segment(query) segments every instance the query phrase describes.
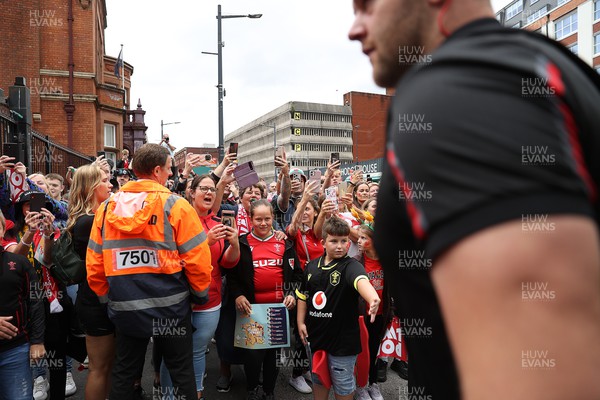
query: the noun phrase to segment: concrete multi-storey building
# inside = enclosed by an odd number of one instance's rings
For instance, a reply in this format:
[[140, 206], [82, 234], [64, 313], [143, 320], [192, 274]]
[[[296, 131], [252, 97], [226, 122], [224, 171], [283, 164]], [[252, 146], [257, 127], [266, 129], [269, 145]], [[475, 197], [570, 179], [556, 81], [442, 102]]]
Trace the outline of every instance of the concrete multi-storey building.
[[225, 138], [225, 150], [231, 142], [238, 142], [238, 158], [240, 163], [252, 160], [254, 164], [256, 172], [267, 181], [273, 180], [275, 172], [274, 161], [274, 149], [278, 146], [284, 146], [290, 166], [302, 168], [306, 173], [310, 170], [325, 167], [332, 152], [338, 152], [342, 163], [350, 163], [353, 159], [353, 134], [352, 111], [349, 105], [334, 105], [292, 101], [287, 103], [228, 134]]
[[497, 19], [504, 25], [509, 27], [526, 29], [539, 32], [562, 43], [600, 73], [600, 0], [518, 0], [510, 3], [496, 14]]

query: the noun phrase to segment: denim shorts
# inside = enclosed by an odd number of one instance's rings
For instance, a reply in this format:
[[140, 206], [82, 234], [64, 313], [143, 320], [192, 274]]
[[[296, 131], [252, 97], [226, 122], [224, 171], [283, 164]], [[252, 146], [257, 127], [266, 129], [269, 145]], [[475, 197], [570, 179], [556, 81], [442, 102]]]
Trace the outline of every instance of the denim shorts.
[[[341, 396], [346, 396], [352, 394], [355, 390], [356, 387], [355, 382], [354, 371], [357, 358], [357, 355], [343, 356], [334, 356], [328, 353], [327, 357], [330, 376], [333, 388], [335, 394]], [[322, 384], [316, 376], [315, 374], [311, 374], [314, 383], [322, 385]]]

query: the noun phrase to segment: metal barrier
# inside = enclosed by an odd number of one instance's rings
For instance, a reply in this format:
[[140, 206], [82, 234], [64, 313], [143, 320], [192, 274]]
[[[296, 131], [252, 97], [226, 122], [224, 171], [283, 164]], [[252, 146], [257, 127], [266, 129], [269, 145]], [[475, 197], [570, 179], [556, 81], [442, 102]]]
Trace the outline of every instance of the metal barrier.
[[35, 131], [31, 131], [31, 148], [30, 165], [28, 169], [28, 173], [32, 173], [39, 172], [43, 174], [54, 173], [65, 176], [69, 165], [77, 168], [83, 165], [89, 164], [95, 160], [95, 157], [91, 157], [68, 148], [53, 141], [47, 135], [45, 136]]

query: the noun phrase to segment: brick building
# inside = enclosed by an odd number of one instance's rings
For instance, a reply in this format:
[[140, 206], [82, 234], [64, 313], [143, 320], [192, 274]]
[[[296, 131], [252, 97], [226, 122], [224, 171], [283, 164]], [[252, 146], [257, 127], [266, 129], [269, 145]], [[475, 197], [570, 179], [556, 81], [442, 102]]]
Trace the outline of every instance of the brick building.
[[206, 167], [213, 169], [218, 165], [218, 148], [214, 146], [206, 145], [203, 147], [185, 147], [175, 152], [175, 164], [178, 171], [184, 169], [185, 165], [185, 160], [188, 153], [199, 154], [211, 154], [211, 160], [201, 163]]
[[538, 32], [558, 41], [564, 45], [586, 62], [600, 72], [600, 0], [548, 0], [541, 2], [537, 0], [518, 0], [512, 2], [496, 13], [496, 17], [502, 24], [508, 27], [525, 29]]
[[[124, 90], [122, 80], [115, 76], [114, 67], [117, 59], [105, 54], [104, 32], [107, 27], [107, 12], [105, 0], [22, 0], [20, 1], [2, 1], [2, 23], [0, 27], [2, 42], [0, 49], [0, 88], [7, 89], [18, 75], [24, 77], [31, 92], [32, 129], [49, 136], [55, 141], [85, 154], [95, 155], [97, 151], [106, 151], [108, 158], [116, 159], [123, 145], [123, 126], [128, 121], [133, 121], [134, 116], [126, 117], [129, 106], [129, 92], [133, 67], [125, 62], [121, 71], [124, 75]], [[134, 145], [132, 141], [124, 145], [133, 153]], [[115, 55], [120, 49], [110, 49]]]
[[343, 95], [344, 104], [349, 106], [352, 110], [353, 142], [353, 158], [355, 162], [384, 157], [387, 117], [387, 115], [392, 96], [371, 93], [357, 92], [350, 92]]

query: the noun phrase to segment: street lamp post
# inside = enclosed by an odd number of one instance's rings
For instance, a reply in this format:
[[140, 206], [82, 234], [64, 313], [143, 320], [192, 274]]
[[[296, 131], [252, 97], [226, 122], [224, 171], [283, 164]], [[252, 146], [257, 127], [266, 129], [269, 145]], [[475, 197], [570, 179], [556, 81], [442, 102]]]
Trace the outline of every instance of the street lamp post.
[[[224, 138], [223, 115], [223, 104], [224, 92], [222, 72], [222, 47], [224, 47], [224, 43], [222, 41], [222, 33], [221, 20], [229, 18], [246, 18], [257, 19], [262, 17], [262, 14], [231, 15], [221, 15], [221, 6], [219, 3], [218, 8], [218, 13], [216, 17], [218, 22], [218, 49], [216, 54], [218, 57], [218, 105], [219, 139], [219, 162], [223, 160], [224, 156]], [[214, 54], [216, 53], [202, 52], [204, 54]]]
[[180, 124], [180, 122], [172, 122], [164, 123], [162, 119], [161, 121], [161, 141], [163, 138], [163, 127], [167, 125]]

